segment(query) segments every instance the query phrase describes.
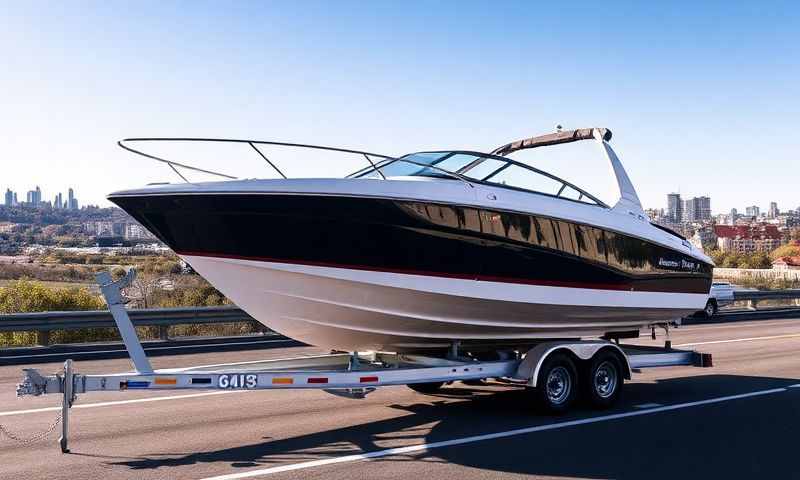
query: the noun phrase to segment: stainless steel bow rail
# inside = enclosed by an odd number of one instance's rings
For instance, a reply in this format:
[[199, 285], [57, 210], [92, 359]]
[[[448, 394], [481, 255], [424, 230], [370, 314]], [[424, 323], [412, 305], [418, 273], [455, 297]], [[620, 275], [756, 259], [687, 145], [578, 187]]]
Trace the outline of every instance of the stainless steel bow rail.
[[[78, 395], [92, 392], [142, 390], [213, 390], [322, 389], [328, 393], [349, 398], [362, 398], [380, 386], [407, 385], [418, 392], [431, 393], [448, 382], [496, 378], [511, 386], [528, 387], [551, 409], [565, 409], [572, 403], [581, 380], [593, 392], [592, 401], [598, 406], [608, 406], [618, 395], [624, 381], [641, 368], [682, 365], [711, 367], [711, 355], [669, 348], [626, 346], [604, 340], [578, 340], [544, 341], [534, 344], [525, 352], [498, 346], [494, 361], [479, 361], [462, 353], [461, 343], [454, 341], [447, 355], [429, 356], [383, 352], [348, 352], [235, 364], [222, 369], [205, 367], [153, 369], [142, 347], [126, 310], [121, 290], [134, 279], [135, 271], [131, 270], [126, 277], [114, 282], [106, 271], [97, 275], [97, 280], [122, 337], [134, 368], [134, 372], [85, 375], [74, 372], [71, 359], [65, 362], [63, 373], [45, 376], [34, 369], [25, 369], [23, 381], [17, 387], [17, 396], [60, 395], [62, 400], [60, 418], [62, 429], [60, 442], [61, 452], [68, 452], [69, 412]], [[43, 438], [49, 431], [33, 439]]]
[[[149, 138], [129, 138], [118, 141], [118, 146], [125, 150], [140, 156], [166, 164], [186, 183], [192, 183], [179, 171], [183, 169], [219, 177], [229, 180], [235, 180], [239, 177], [228, 174], [200, 168], [154, 155], [132, 147], [127, 144], [138, 142], [207, 143], [247, 144], [271, 167], [284, 179], [288, 178], [280, 168], [262, 152], [259, 146], [269, 146], [298, 148], [352, 154], [362, 156], [366, 159], [370, 166], [367, 168], [377, 172], [382, 179], [387, 179], [380, 168], [391, 162], [399, 162], [412, 164], [427, 169], [433, 170], [443, 175], [463, 182], [471, 187], [474, 180], [443, 168], [405, 158], [396, 158], [391, 156], [370, 152], [345, 148], [308, 144], [259, 140], [219, 138], [169, 137], [151, 137]], [[378, 163], [372, 158], [379, 158]]]

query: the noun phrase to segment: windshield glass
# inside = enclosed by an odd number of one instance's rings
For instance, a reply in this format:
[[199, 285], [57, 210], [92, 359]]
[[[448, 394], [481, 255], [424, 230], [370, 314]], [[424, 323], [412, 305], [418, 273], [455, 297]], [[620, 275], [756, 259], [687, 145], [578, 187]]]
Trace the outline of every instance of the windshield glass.
[[[375, 168], [371, 167], [356, 173], [351, 177], [364, 178], [381, 178], [381, 172], [386, 178], [411, 176], [456, 179], [460, 176], [472, 181], [503, 186], [596, 205], [605, 205], [584, 191], [563, 180], [524, 164], [506, 158], [475, 152], [423, 152], [406, 155], [397, 159], [381, 162]], [[457, 175], [447, 175], [448, 171]]]

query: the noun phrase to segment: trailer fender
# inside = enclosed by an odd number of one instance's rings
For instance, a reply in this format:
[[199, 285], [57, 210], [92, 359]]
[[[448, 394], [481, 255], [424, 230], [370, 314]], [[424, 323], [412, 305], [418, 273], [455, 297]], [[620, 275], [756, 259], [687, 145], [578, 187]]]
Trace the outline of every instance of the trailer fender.
[[619, 356], [623, 363], [623, 375], [625, 379], [631, 379], [631, 368], [627, 357], [619, 346], [613, 343], [604, 341], [579, 342], [573, 341], [557, 341], [542, 343], [532, 348], [525, 354], [524, 358], [517, 368], [516, 378], [527, 379], [529, 386], [536, 387], [539, 372], [544, 361], [555, 351], [564, 350], [568, 351], [580, 360], [589, 360], [602, 349], [611, 349], [619, 354]]

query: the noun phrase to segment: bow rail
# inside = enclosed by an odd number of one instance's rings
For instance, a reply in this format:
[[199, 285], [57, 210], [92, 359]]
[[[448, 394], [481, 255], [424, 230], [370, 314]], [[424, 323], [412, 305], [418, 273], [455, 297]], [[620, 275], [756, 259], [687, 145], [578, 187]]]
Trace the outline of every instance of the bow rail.
[[[438, 167], [404, 158], [400, 158], [366, 151], [337, 147], [309, 144], [260, 140], [217, 138], [171, 137], [138, 137], [124, 139], [117, 142], [118, 146], [125, 150], [143, 157], [167, 164], [179, 177], [187, 183], [191, 183], [178, 169], [184, 169], [212, 175], [235, 181], [238, 177], [228, 174], [201, 168], [154, 155], [132, 147], [125, 143], [142, 142], [199, 142], [247, 144], [269, 165], [284, 179], [288, 178], [256, 145], [263, 145], [303, 148], [361, 155], [369, 162], [371, 168], [378, 172], [382, 179], [386, 179], [378, 165], [383, 162], [396, 161], [413, 164], [440, 172], [446, 176], [462, 181], [472, 188], [473, 186], [469, 179], [457, 173]], [[380, 159], [377, 164], [372, 157]]]

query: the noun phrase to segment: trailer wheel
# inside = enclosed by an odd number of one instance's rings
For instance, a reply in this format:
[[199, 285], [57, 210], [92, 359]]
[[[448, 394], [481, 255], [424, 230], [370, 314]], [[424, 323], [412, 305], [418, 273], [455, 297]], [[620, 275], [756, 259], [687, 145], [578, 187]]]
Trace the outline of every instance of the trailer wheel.
[[624, 380], [621, 363], [617, 355], [609, 351], [600, 351], [590, 360], [588, 370], [584, 380], [584, 385], [587, 399], [592, 406], [596, 408], [608, 408], [614, 404], [618, 399], [621, 393]]
[[713, 299], [709, 299], [703, 311], [703, 315], [707, 318], [709, 318], [713, 316], [717, 313], [718, 309], [717, 302]]
[[564, 413], [571, 407], [574, 402], [578, 388], [578, 376], [574, 361], [567, 354], [557, 352], [550, 355], [544, 362], [539, 372], [535, 392], [538, 403], [547, 410], [553, 413]]
[[437, 392], [441, 389], [445, 382], [431, 382], [429, 383], [418, 383], [408, 384], [407, 386], [411, 389], [419, 393], [428, 394], [432, 394]]

